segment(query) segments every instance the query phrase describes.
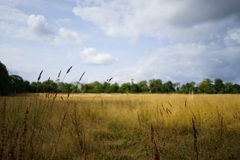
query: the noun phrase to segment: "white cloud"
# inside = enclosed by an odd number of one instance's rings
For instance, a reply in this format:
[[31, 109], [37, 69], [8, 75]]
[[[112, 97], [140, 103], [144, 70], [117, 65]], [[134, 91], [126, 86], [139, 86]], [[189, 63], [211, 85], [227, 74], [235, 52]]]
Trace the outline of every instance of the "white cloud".
[[226, 81], [236, 82], [240, 80], [238, 74], [236, 73], [240, 73], [240, 67], [239, 63], [240, 59], [240, 55], [238, 53], [240, 47], [235, 48], [231, 47], [222, 48], [217, 46], [213, 44], [206, 45], [198, 44], [178, 44], [161, 48], [160, 48], [153, 53], [146, 56], [139, 61], [134, 67], [130, 68], [126, 68], [115, 72], [114, 78], [121, 82], [127, 81], [131, 78], [136, 79], [134, 81], [147, 80], [155, 78], [159, 78], [166, 82], [166, 81], [170, 80], [173, 82], [188, 82], [193, 81], [200, 82], [204, 78], [221, 78]]
[[0, 19], [6, 22], [10, 22], [12, 21], [13, 23], [13, 20], [16, 24], [16, 22], [20, 23], [24, 23], [27, 18], [27, 15], [23, 13], [23, 12], [18, 9], [3, 5], [0, 5]]
[[[4, 5], [0, 5], [0, 31], [1, 31], [0, 35], [4, 36], [8, 38], [15, 38], [23, 40], [31, 40], [29, 41], [36, 40], [42, 40], [51, 44], [62, 44], [60, 45], [69, 44], [81, 44], [84, 39], [86, 39], [86, 36], [84, 36], [76, 31], [61, 27], [57, 28], [53, 26], [48, 25], [47, 20], [44, 15], [28, 15], [23, 12], [20, 10], [10, 6]], [[67, 21], [70, 22], [69, 19], [62, 19], [61, 22], [64, 20], [65, 23]]]
[[94, 48], [89, 47], [91, 48], [85, 48], [81, 51], [79, 53], [71, 52], [67, 54], [67, 58], [74, 59], [81, 59], [84, 64], [95, 65], [106, 65], [111, 64], [119, 60], [116, 58], [115, 58], [108, 53], [101, 53], [99, 52]]
[[70, 30], [64, 28], [60, 28], [58, 31], [57, 35], [55, 36], [55, 40], [58, 41], [63, 41], [64, 39], [64, 43], [66, 42], [73, 43], [71, 42], [78, 44], [82, 42], [85, 37], [81, 36], [78, 32]]
[[[210, 2], [204, 1], [192, 1], [188, 0], [178, 1], [151, 0], [147, 1], [132, 0], [126, 1], [120, 0], [116, 1], [94, 0], [90, 2], [84, 1], [74, 8], [73, 13], [83, 19], [91, 22], [104, 31], [108, 36], [122, 36], [131, 38], [135, 38], [141, 36], [146, 36], [155, 37], [162, 40], [168, 39], [180, 42], [185, 41], [192, 42], [193, 40], [196, 42], [202, 41], [207, 43], [214, 38], [221, 36], [225, 33], [221, 31], [228, 29], [233, 24], [240, 24], [238, 18], [240, 15], [239, 9], [240, 1], [236, 0], [232, 0], [231, 3], [224, 0], [220, 0], [218, 1], [214, 0]], [[217, 2], [218, 7], [215, 6]], [[212, 35], [209, 35], [210, 31]]]
[[21, 38], [28, 38], [28, 36], [26, 36], [26, 22], [28, 18], [28, 16], [18, 9], [14, 8], [8, 6], [0, 5], [0, 34], [2, 37]]
[[67, 24], [72, 22], [72, 20], [68, 18], [64, 18], [56, 20], [56, 23], [59, 24]]
[[48, 37], [53, 35], [54, 34], [51, 30], [46, 22], [46, 20], [44, 16], [40, 15], [30, 15], [28, 19], [28, 25], [32, 32], [39, 36], [43, 36], [44, 38], [44, 36]]
[[224, 40], [225, 44], [228, 45], [240, 45], [240, 28], [236, 28], [236, 29], [229, 30], [227, 33], [227, 35]]
[[73, 44], [71, 43], [77, 44], [81, 44], [82, 42], [86, 37], [79, 34], [78, 32], [64, 28], [62, 27], [58, 29], [53, 27], [50, 27], [47, 23], [45, 17], [41, 15], [30, 15], [28, 19], [28, 25], [30, 29], [35, 35], [41, 39], [45, 40], [46, 39], [50, 41], [52, 41], [58, 44]]
[[[225, 80], [235, 81], [239, 80], [240, 66], [239, 64], [240, 58], [239, 52], [240, 48], [240, 23], [239, 19], [240, 15], [240, 0], [213, 0], [209, 1], [187, 0], [178, 1], [174, 0], [77, 0], [66, 1], [58, 3], [47, 1], [13, 0], [9, 0], [0, 4], [0, 30], [1, 44], [8, 46], [1, 50], [0, 55], [13, 70], [21, 70], [20, 60], [26, 70], [42, 70], [41, 66], [50, 66], [51, 70], [57, 70], [66, 65], [83, 67], [97, 80], [104, 76], [104, 80], [115, 71], [114, 80], [118, 82], [126, 82], [133, 78], [137, 81], [154, 78], [159, 78], [165, 81], [170, 80], [174, 82], [198, 81], [204, 78], [214, 78], [219, 77]], [[125, 42], [126, 38], [131, 41], [136, 40], [134, 45], [130, 45]], [[112, 67], [101, 66], [93, 67], [90, 65], [104, 65], [113, 63]], [[121, 57], [122, 63], [115, 63], [118, 59], [114, 57]], [[83, 41], [86, 46], [92, 46], [92, 48], [83, 48]], [[73, 1], [78, 1], [77, 5], [74, 9]], [[63, 56], [68, 50], [67, 59]], [[106, 35], [102, 34], [99, 30], [103, 31]], [[120, 54], [116, 56], [109, 53]], [[15, 52], [13, 53], [8, 55], [8, 52]], [[27, 60], [29, 63], [22, 63]], [[79, 47], [84, 49], [79, 51]], [[101, 52], [107, 49], [107, 52]], [[75, 22], [78, 17], [79, 21]], [[39, 57], [46, 57], [42, 59]], [[88, 34], [89, 38], [85, 35]]]

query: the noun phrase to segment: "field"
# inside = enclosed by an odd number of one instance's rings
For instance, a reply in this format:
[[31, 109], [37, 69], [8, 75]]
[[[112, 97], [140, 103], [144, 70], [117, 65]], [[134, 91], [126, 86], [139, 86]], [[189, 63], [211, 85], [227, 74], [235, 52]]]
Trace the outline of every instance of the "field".
[[64, 94], [42, 94], [38, 95], [24, 95], [13, 97], [0, 97], [0, 125], [1, 129], [0, 134], [0, 159], [74, 159], [126, 160], [171, 159], [197, 159], [201, 160], [218, 159], [238, 159], [240, 156], [240, 95], [195, 95], [191, 94], [187, 95], [171, 94], [72, 94], [68, 95]]

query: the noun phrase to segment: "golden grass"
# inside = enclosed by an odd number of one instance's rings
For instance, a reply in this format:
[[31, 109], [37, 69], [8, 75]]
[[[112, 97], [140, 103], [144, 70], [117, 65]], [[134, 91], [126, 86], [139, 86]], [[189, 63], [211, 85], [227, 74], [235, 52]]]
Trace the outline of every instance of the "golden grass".
[[240, 155], [239, 145], [240, 139], [240, 95], [203, 95], [155, 94], [70, 94], [70, 96], [65, 94], [59, 94], [54, 98], [55, 94], [51, 94], [47, 97], [44, 93], [37, 95], [16, 97], [0, 97], [1, 136], [0, 153], [2, 159], [144, 159], [221, 159], [237, 159]]

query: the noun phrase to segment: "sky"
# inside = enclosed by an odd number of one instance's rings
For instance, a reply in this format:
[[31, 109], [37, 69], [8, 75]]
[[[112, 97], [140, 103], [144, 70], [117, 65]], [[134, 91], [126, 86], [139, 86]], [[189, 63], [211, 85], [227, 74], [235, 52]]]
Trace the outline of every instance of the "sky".
[[[112, 77], [112, 83], [116, 82], [120, 84], [131, 81], [138, 82], [143, 80], [160, 79], [164, 82], [170, 81], [182, 84], [193, 81], [198, 83], [207, 78], [213, 79], [220, 78], [225, 82], [240, 83], [240, 0], [234, 0], [112, 0], [0, 0], [0, 61], [5, 64], [10, 74], [16, 74], [29, 81], [37, 81], [39, 73], [43, 70], [41, 81], [49, 79], [56, 80], [60, 70], [62, 70], [61, 80], [69, 83], [78, 81], [84, 71], [86, 71], [81, 83], [90, 83], [96, 81], [103, 82]], [[71, 70], [64, 80], [64, 75], [71, 65]]]

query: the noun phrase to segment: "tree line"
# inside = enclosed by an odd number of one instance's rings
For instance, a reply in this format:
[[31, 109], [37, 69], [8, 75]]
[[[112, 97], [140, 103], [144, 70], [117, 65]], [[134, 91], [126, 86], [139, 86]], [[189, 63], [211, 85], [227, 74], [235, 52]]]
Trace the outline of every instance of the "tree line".
[[[66, 83], [59, 80], [60, 72], [57, 80], [55, 82], [49, 78], [48, 80], [41, 82], [39, 81], [42, 71], [38, 77], [38, 81], [29, 83], [31, 82], [24, 80], [20, 75], [9, 75], [6, 66], [0, 62], [0, 95], [5, 95], [23, 93], [60, 92], [58, 93], [185, 93], [196, 93], [219, 94], [240, 94], [240, 85], [229, 82], [224, 83], [222, 79], [218, 78], [212, 80], [208, 78], [203, 79], [198, 85], [194, 81], [184, 84], [180, 85], [180, 83], [174, 83], [170, 81], [164, 82], [160, 79], [152, 79], [148, 81], [144, 80], [136, 83], [132, 82], [127, 82], [120, 85], [117, 83], [110, 83], [111, 79], [107, 80], [108, 81], [102, 83], [97, 81], [90, 83], [84, 84], [80, 82], [84, 74], [81, 76], [79, 81], [71, 83]], [[72, 67], [71, 66], [65, 74], [69, 73]]]

